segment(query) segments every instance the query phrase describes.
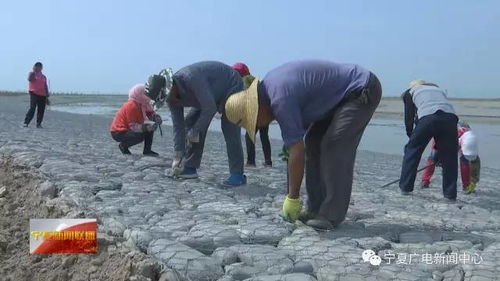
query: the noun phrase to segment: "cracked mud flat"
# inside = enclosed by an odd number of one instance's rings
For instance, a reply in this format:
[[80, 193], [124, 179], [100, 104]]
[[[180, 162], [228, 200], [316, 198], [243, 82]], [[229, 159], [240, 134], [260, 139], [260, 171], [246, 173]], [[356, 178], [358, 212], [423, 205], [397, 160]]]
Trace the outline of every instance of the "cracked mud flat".
[[[170, 166], [172, 154], [170, 128], [164, 127], [164, 138], [155, 135], [153, 149], [161, 154], [160, 158], [141, 157], [141, 145], [132, 148], [133, 156], [122, 156], [108, 133], [109, 118], [48, 112], [43, 130], [19, 128], [26, 108], [21, 97], [0, 97], [0, 155], [11, 158], [15, 165], [39, 172], [50, 184], [34, 186], [42, 193], [48, 205], [64, 202], [70, 210], [82, 210], [86, 217], [96, 217], [100, 223], [100, 231], [119, 241], [118, 248], [125, 252], [132, 248], [173, 271], [163, 280], [250, 280], [257, 281], [342, 280], [500, 280], [500, 191], [498, 183], [499, 170], [484, 168], [477, 193], [469, 196], [459, 194], [458, 203], [450, 204], [442, 199], [438, 175], [429, 190], [416, 190], [412, 196], [401, 196], [396, 186], [381, 189], [377, 187], [398, 178], [402, 159], [398, 156], [367, 152], [358, 152], [352, 200], [346, 221], [333, 232], [318, 232], [301, 224], [291, 224], [282, 220], [279, 215], [285, 189], [285, 167], [278, 157], [280, 143], [273, 143], [274, 168], [247, 169], [248, 186], [234, 189], [223, 189], [219, 183], [227, 174], [225, 145], [220, 134], [211, 132], [208, 137], [199, 181], [175, 181], [165, 176], [164, 169]], [[361, 253], [370, 248], [383, 259], [379, 267], [363, 261]], [[471, 258], [454, 263], [452, 259], [455, 255]], [[161, 277], [156, 274], [145, 279], [156, 280]], [[6, 186], [9, 192], [18, 192], [11, 186]], [[414, 256], [410, 264], [408, 256]]]

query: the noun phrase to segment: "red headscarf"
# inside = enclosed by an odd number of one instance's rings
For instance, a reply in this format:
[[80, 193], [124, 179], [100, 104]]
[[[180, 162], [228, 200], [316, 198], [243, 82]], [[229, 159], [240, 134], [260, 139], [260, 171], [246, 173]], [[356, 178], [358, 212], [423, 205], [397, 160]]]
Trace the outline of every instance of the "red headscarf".
[[245, 76], [250, 75], [250, 72], [248, 66], [246, 64], [239, 62], [237, 63], [236, 63], [231, 67], [234, 69], [240, 74], [240, 76], [244, 77]]

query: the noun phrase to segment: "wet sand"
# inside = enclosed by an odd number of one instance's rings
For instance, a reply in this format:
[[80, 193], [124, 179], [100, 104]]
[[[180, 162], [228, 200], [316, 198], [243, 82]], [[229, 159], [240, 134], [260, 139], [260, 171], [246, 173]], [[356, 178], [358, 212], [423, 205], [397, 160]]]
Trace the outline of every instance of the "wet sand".
[[[500, 99], [481, 100], [467, 99], [453, 99], [452, 102], [462, 120], [468, 122], [479, 137], [482, 162], [485, 167], [500, 168], [500, 150], [497, 145], [500, 141]], [[403, 150], [407, 140], [403, 119], [403, 106], [400, 99], [389, 97], [382, 100], [374, 116], [366, 130], [359, 149], [398, 155], [403, 155]], [[51, 110], [83, 114], [104, 115], [111, 116], [126, 99], [126, 96], [117, 96], [110, 95], [106, 96], [86, 95], [59, 95], [52, 98]], [[270, 128], [270, 137], [278, 141], [281, 141], [281, 133], [278, 125], [274, 122]], [[166, 124], [171, 124], [168, 110], [164, 108], [159, 111]], [[221, 131], [219, 121], [214, 121], [209, 129], [215, 131]], [[429, 148], [424, 155], [428, 153]]]

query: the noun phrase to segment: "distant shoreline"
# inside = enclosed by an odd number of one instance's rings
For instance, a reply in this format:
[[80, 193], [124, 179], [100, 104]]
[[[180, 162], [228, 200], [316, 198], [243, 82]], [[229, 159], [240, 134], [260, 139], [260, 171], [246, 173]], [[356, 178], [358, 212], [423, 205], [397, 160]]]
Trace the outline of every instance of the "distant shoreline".
[[[50, 95], [65, 96], [120, 96], [127, 95], [127, 93], [79, 93], [77, 92], [73, 93], [55, 92]], [[500, 102], [500, 97], [496, 98], [467, 98], [451, 97], [450, 100], [455, 101], [496, 101]], [[4, 91], [0, 90], [0, 96], [18, 96], [22, 95], [27, 94], [27, 92], [13, 91]], [[397, 96], [383, 96], [381, 100], [394, 101], [399, 101], [401, 97]]]

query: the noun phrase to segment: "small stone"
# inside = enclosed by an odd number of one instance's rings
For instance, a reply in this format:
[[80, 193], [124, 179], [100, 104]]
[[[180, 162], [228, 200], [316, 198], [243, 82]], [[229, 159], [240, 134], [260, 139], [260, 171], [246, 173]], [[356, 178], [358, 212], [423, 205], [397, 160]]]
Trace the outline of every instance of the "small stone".
[[133, 272], [138, 275], [144, 276], [150, 279], [155, 279], [156, 273], [159, 269], [159, 266], [153, 262], [149, 261], [145, 260], [147, 261], [142, 261], [138, 263], [133, 265]]
[[174, 270], [173, 270], [170, 269], [163, 272], [158, 280], [159, 281], [180, 281], [182, 280], [179, 274]]
[[130, 277], [129, 277], [128, 281], [151, 281], [152, 279], [142, 276], [135, 275]]
[[153, 239], [152, 235], [148, 231], [138, 230], [132, 230], [126, 229], [128, 230], [125, 230], [123, 235], [124, 237], [131, 246], [137, 246], [141, 251], [145, 253], [149, 244]]
[[97, 258], [91, 260], [91, 264], [96, 265], [94, 266], [99, 266], [103, 264], [104, 262], [104, 258], [101, 256], [100, 256], [96, 257]]
[[5, 186], [1, 186], [3, 187], [0, 187], [0, 197], [2, 197], [6, 196], [7, 192], [7, 190]]
[[294, 264], [293, 272], [296, 273], [308, 273], [306, 274], [313, 273], [314, 268], [311, 263], [303, 261], [300, 261]]
[[65, 258], [62, 263], [62, 267], [66, 269], [73, 265], [74, 264], [76, 260], [76, 256], [71, 256], [66, 258]]
[[406, 233], [401, 233], [399, 236], [399, 242], [402, 243], [432, 243], [434, 240], [432, 236], [426, 233], [420, 232], [404, 232]]
[[41, 196], [51, 198], [51, 199], [56, 197], [57, 193], [57, 190], [55, 186], [48, 181], [46, 181], [44, 182], [38, 186], [38, 190]]

